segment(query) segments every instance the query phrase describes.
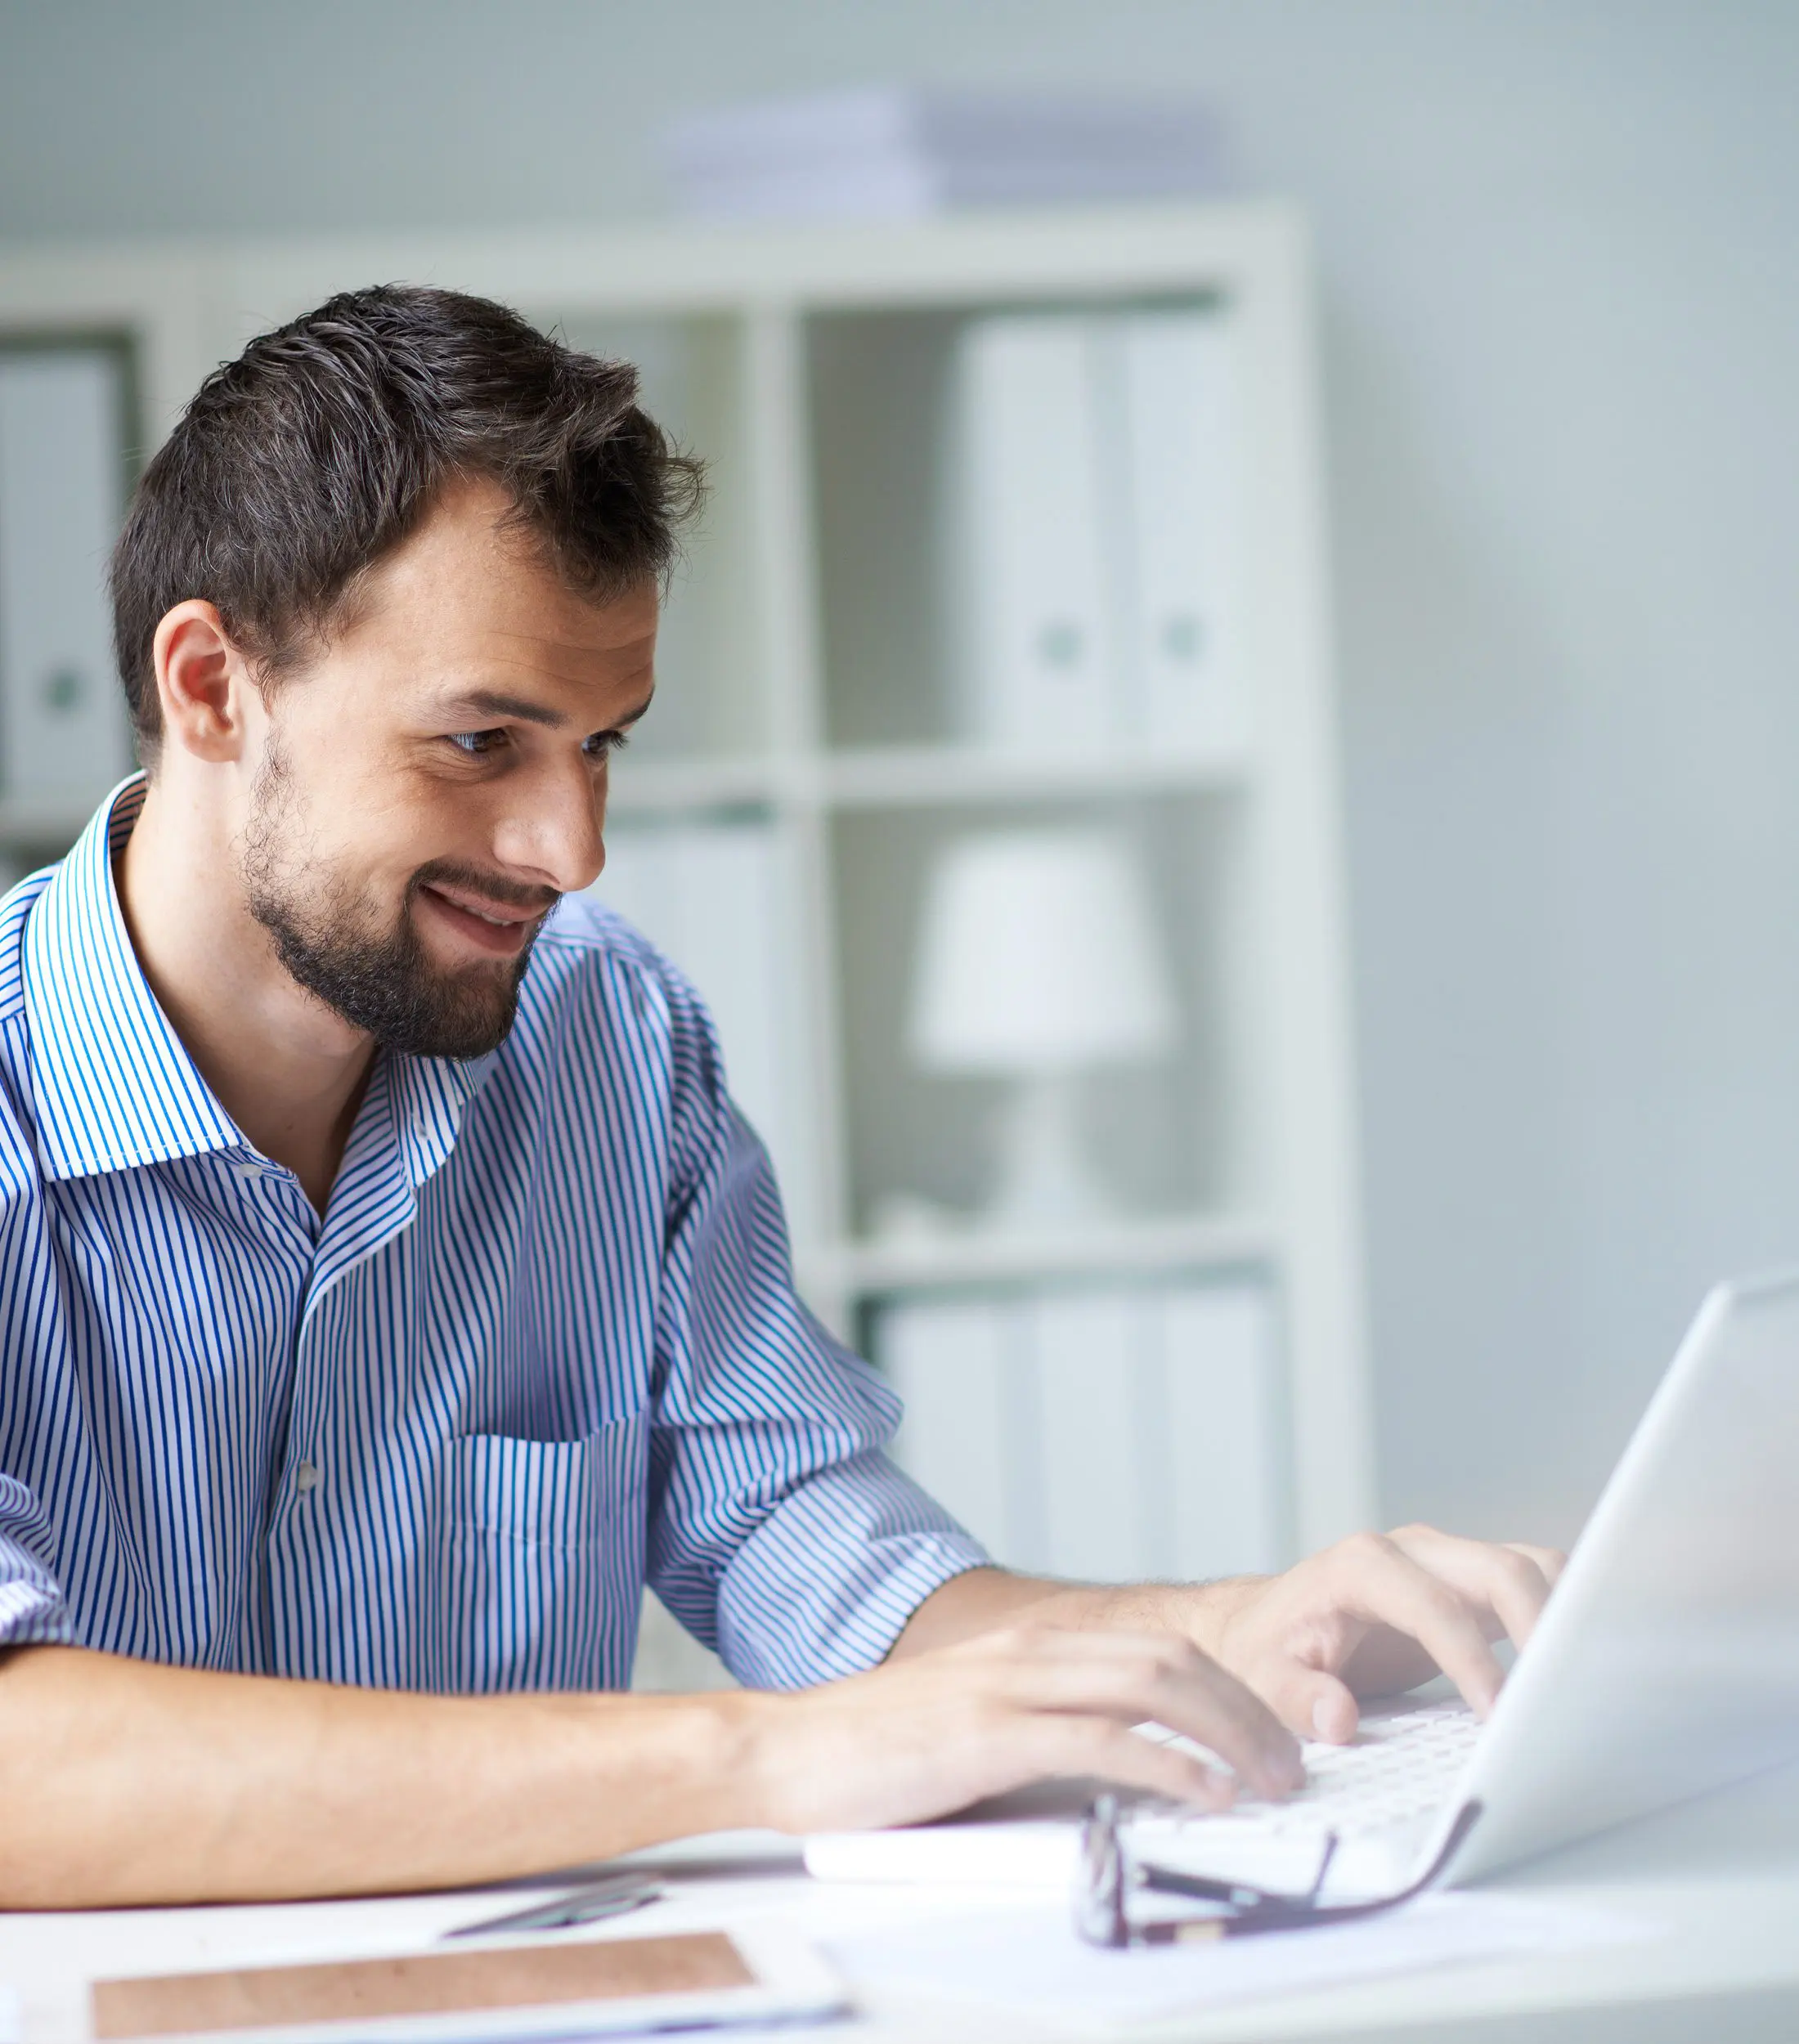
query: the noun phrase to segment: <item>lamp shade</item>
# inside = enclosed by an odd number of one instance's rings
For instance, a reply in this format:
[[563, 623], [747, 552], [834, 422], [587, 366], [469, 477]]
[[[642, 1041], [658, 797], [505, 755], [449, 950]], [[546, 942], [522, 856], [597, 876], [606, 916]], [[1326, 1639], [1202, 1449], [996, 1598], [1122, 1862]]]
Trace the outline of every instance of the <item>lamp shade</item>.
[[945, 848], [931, 873], [924, 909], [908, 1031], [910, 1051], [924, 1068], [946, 1074], [1049, 1074], [1151, 1060], [1171, 1047], [1176, 1008], [1142, 871], [1128, 840], [1118, 831], [1093, 826], [998, 831], [963, 838]]

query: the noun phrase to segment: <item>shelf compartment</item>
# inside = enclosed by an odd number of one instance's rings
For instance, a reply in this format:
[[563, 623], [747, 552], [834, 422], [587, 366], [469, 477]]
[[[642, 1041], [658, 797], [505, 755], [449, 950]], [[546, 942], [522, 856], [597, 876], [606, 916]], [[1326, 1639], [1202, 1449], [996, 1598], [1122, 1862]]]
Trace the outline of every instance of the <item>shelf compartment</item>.
[[1089, 788], [1083, 800], [856, 808], [833, 818], [831, 835], [841, 973], [841, 1029], [848, 1064], [847, 1185], [855, 1235], [874, 1233], [888, 1201], [915, 1199], [953, 1213], [976, 1213], [991, 1197], [1008, 1083], [1000, 1077], [945, 1075], [919, 1068], [905, 1039], [929, 875], [948, 846], [966, 836], [1021, 826], [1088, 823], [1116, 829], [1141, 856], [1173, 984], [1179, 1025], [1169, 1054], [1148, 1064], [1096, 1070], [1081, 1078], [1078, 1109], [1082, 1147], [1120, 1215], [1155, 1223], [1169, 1216], [1260, 1208], [1270, 1197], [1270, 1178], [1256, 1166], [1254, 1113], [1262, 1090], [1253, 1017], [1240, 998], [1254, 971], [1243, 951], [1245, 816], [1237, 799], [1204, 791], [1096, 796]]

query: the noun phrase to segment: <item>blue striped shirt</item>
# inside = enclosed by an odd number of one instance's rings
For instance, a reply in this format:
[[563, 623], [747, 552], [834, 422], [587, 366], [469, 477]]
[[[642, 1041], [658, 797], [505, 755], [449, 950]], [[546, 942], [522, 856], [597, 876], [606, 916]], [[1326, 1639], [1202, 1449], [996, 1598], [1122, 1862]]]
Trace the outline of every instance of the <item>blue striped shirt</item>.
[[586, 900], [565, 900], [537, 940], [511, 1033], [492, 1056], [469, 1063], [379, 1054], [322, 1222], [290, 1172], [254, 1149], [214, 1098], [144, 980], [119, 910], [111, 863], [143, 800], [134, 780], [102, 807], [66, 860], [23, 883], [0, 905], [0, 1643], [65, 1642], [185, 1665], [437, 1691], [621, 1687], [628, 1682], [644, 1582], [748, 1684], [798, 1686], [872, 1665], [932, 1589], [984, 1558], [979, 1547], [884, 1458], [899, 1409], [871, 1370], [828, 1337], [795, 1297], [779, 1199], [763, 1149], [730, 1105], [711, 1023], [690, 987], [630, 927]]

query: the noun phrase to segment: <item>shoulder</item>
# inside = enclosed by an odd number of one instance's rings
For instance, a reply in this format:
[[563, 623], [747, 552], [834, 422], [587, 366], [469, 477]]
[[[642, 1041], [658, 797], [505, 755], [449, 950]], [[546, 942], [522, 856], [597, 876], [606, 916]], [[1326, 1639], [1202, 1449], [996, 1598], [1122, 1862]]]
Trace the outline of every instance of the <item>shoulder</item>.
[[590, 896], [565, 896], [538, 939], [521, 997], [521, 1020], [529, 1011], [535, 1019], [582, 1012], [603, 1020], [608, 1028], [658, 1045], [679, 1064], [696, 1055], [708, 1061], [716, 1056], [713, 1026], [702, 1000], [684, 975], [635, 926]]
[[533, 961], [548, 959], [559, 961], [563, 969], [585, 962], [590, 967], [607, 958], [621, 959], [652, 971], [668, 970], [666, 961], [646, 937], [617, 912], [589, 894], [564, 894], [548, 920], [536, 941]]
[[537, 939], [529, 979], [541, 975], [547, 988], [564, 991], [606, 980], [652, 992], [664, 999], [692, 1001], [698, 998], [684, 977], [649, 939], [616, 911], [588, 895], [564, 896]]
[[711, 1017], [702, 998], [683, 974], [630, 922], [590, 897], [565, 897], [537, 940], [513, 1031], [499, 1054], [502, 1065], [559, 1097], [608, 1101], [635, 1116], [648, 1109], [665, 1129], [677, 1178], [693, 1179], [702, 1170], [729, 1109], [721, 1051]]

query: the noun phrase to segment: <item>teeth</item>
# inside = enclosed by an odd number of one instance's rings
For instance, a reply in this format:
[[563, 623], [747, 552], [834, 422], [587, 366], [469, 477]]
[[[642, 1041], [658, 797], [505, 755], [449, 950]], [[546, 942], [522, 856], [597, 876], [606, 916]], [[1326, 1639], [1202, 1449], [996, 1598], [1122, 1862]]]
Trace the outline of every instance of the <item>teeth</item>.
[[515, 926], [517, 919], [489, 914], [474, 908], [464, 903], [452, 901], [446, 894], [442, 898], [464, 912], [498, 928], [509, 929]]

